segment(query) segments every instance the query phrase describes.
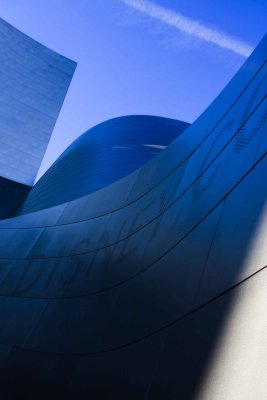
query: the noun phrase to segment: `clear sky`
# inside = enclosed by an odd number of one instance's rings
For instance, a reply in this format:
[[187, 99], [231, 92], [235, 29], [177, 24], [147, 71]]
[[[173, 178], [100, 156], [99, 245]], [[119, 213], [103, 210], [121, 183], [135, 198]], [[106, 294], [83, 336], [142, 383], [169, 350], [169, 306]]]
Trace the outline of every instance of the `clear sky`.
[[39, 177], [73, 140], [87, 129], [107, 119], [123, 115], [136, 114], [146, 114], [164, 116], [191, 122], [201, 113], [221, 90], [242, 64], [251, 50], [255, 47], [265, 33], [267, 24], [267, 0], [70, 0], [0, 0], [1, 17], [22, 31], [49, 47], [78, 62], [77, 68], [47, 151], [39, 172]]

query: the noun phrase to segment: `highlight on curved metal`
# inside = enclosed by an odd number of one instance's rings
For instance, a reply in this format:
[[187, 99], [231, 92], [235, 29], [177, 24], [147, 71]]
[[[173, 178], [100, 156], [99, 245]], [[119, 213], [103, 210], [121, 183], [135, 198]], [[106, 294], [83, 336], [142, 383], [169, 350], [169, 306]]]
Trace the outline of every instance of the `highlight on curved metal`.
[[50, 208], [0, 221], [0, 318], [1, 322], [0, 337], [1, 389], [5, 396], [46, 397], [51, 394], [67, 398], [126, 399], [203, 399], [207, 400], [267, 398], [265, 371], [267, 367], [266, 302], [266, 205], [267, 90], [267, 37], [265, 37], [234, 78], [201, 116], [181, 135], [156, 157], [126, 177], [98, 191]]
[[190, 124], [173, 119], [153, 116], [137, 115], [132, 115], [112, 119], [104, 122], [90, 129], [72, 143], [41, 178], [30, 192], [26, 200], [20, 209], [19, 213], [31, 212], [50, 207], [79, 198], [98, 190], [128, 175], [158, 154], [183, 132]]

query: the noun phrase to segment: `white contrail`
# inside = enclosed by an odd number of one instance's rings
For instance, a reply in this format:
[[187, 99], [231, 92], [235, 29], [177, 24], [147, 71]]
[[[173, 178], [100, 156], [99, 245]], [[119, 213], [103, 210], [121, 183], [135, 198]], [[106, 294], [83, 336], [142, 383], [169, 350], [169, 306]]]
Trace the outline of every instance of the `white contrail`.
[[180, 31], [208, 42], [215, 44], [220, 47], [234, 52], [242, 56], [248, 57], [254, 49], [249, 44], [235, 39], [224, 33], [208, 27], [177, 12], [174, 12], [169, 9], [165, 8], [147, 0], [120, 0], [125, 4], [145, 14], [179, 30]]

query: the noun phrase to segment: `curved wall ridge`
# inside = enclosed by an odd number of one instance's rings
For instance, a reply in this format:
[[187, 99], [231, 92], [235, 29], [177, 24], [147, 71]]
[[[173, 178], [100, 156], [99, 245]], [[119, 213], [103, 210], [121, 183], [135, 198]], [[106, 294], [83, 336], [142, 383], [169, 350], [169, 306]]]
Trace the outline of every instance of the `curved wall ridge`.
[[73, 200], [101, 189], [128, 175], [140, 167], [162, 151], [188, 127], [188, 123], [183, 122], [168, 118], [149, 116], [135, 115], [116, 118], [106, 121], [87, 131], [72, 143], [41, 178], [30, 192], [19, 213], [31, 212]]

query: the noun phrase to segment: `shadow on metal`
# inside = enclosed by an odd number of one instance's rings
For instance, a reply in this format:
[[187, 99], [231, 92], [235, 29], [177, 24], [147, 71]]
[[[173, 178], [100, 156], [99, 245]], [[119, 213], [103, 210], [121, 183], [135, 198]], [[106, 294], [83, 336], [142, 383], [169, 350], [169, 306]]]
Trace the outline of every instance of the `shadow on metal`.
[[267, 359], [266, 313], [267, 297], [265, 284], [266, 272], [266, 206], [267, 88], [267, 38], [266, 36], [235, 77], [202, 115], [164, 151], [132, 174], [99, 191], [58, 206], [0, 221], [0, 341], [1, 391], [4, 398], [37, 398], [150, 399], [208, 400], [266, 398], [265, 374]]

